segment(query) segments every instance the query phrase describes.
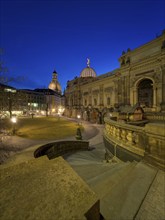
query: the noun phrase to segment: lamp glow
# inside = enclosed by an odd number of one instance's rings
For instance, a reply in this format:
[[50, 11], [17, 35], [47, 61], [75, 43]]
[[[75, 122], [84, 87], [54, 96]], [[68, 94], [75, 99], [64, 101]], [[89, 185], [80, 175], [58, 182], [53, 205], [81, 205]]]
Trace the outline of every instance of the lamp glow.
[[17, 119], [14, 115], [11, 119], [12, 123], [16, 123], [17, 121]]
[[15, 135], [16, 131], [16, 130], [15, 126], [17, 121], [17, 117], [16, 116], [12, 116], [11, 121], [13, 125], [13, 135]]

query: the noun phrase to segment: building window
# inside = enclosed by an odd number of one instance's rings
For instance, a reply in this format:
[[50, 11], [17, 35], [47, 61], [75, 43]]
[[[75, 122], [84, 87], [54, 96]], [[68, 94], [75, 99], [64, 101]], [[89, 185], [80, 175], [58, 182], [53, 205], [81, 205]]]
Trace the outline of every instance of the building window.
[[87, 105], [87, 101], [86, 98], [84, 104], [85, 102], [85, 107]]
[[110, 105], [110, 97], [107, 97], [107, 105]]
[[97, 104], [97, 100], [98, 99], [94, 98], [94, 103], [95, 107]]

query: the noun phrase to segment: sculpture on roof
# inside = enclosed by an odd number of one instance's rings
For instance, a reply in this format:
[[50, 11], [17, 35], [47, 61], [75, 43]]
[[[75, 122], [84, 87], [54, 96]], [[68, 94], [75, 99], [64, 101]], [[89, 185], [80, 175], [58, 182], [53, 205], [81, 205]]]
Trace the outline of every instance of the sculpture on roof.
[[87, 58], [87, 66], [90, 67], [90, 60], [91, 59]]

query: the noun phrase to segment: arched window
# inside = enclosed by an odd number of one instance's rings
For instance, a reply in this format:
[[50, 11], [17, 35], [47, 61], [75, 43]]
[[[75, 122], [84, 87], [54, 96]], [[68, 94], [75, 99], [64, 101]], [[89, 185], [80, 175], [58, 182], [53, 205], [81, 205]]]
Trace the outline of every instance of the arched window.
[[153, 84], [152, 80], [148, 79], [145, 79], [141, 81], [138, 86], [138, 101], [141, 106], [150, 107], [152, 107], [153, 103]]

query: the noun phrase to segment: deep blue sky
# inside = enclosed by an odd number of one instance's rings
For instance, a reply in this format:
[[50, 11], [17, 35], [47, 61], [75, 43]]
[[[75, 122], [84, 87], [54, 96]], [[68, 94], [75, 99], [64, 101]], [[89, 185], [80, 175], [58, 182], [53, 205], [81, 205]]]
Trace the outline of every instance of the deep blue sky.
[[25, 0], [16, 1], [0, 0], [0, 47], [4, 49], [4, 53], [1, 57], [8, 68], [10, 76], [24, 76], [25, 80], [14, 85], [18, 88], [25, 88], [47, 87], [52, 78], [52, 73], [55, 68], [58, 74], [58, 78], [63, 90], [66, 86], [66, 81], [80, 75], [81, 70], [86, 67], [86, 58], [89, 57], [91, 61], [91, 67], [93, 67], [98, 75], [108, 72], [119, 67], [118, 59], [121, 55], [122, 51], [128, 48], [133, 49], [155, 38], [165, 27], [165, 15], [164, 11], [165, 5], [165, 0], [88, 0], [90, 1], [82, 0], [73, 1], [69, 0], [51, 1], [47, 0], [43, 1], [34, 1]]

